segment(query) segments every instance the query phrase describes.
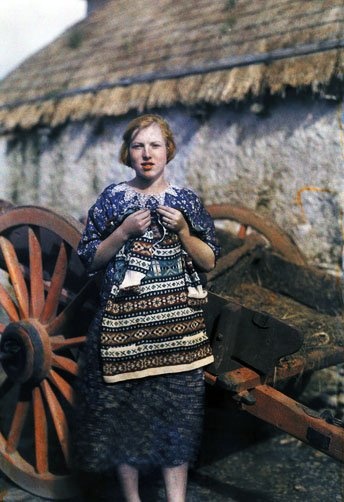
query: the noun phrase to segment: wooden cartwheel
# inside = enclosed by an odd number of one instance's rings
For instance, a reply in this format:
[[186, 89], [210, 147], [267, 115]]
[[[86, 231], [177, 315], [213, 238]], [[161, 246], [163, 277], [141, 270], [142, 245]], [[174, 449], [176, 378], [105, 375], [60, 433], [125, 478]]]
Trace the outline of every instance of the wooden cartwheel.
[[[3, 280], [0, 286], [0, 301], [4, 314], [0, 328], [2, 334], [0, 346], [3, 370], [1, 375], [0, 398], [0, 469], [17, 484], [30, 492], [40, 496], [61, 499], [69, 497], [76, 492], [69, 470], [71, 460], [68, 425], [73, 401], [73, 387], [78, 368], [77, 362], [79, 346], [85, 341], [85, 334], [90, 317], [90, 310], [85, 303], [85, 299], [90, 296], [89, 287], [84, 269], [75, 251], [83, 227], [77, 221], [44, 208], [29, 206], [11, 209], [0, 216], [0, 266]], [[8, 288], [5, 282], [8, 273]]]
[[[236, 233], [239, 238], [243, 240], [242, 244], [238, 247], [219, 259], [216, 268], [208, 276], [208, 280], [213, 280], [224, 272], [230, 267], [234, 265], [236, 261], [247, 253], [253, 250], [256, 246], [268, 244], [274, 251], [278, 253], [290, 262], [300, 265], [306, 264], [306, 259], [293, 240], [277, 225], [268, 219], [259, 215], [254, 211], [247, 208], [234, 206], [229, 204], [215, 204], [207, 206], [207, 209], [214, 220], [229, 220], [238, 223], [239, 227]], [[253, 230], [253, 234], [248, 234], [247, 230]]]
[[[78, 353], [84, 340], [94, 307], [90, 300], [96, 284], [89, 280], [75, 250], [80, 238], [83, 226], [75, 220], [42, 207], [24, 206], [8, 208], [0, 216], [0, 270], [2, 274], [0, 286], [0, 307], [3, 314], [0, 325], [1, 339], [0, 347], [3, 370], [0, 383], [0, 468], [7, 476], [24, 489], [36, 495], [57, 499], [72, 497], [77, 491], [70, 473], [71, 456], [69, 440], [69, 425], [73, 402], [73, 389], [78, 369]], [[304, 263], [304, 258], [293, 242], [281, 229], [247, 209], [227, 205], [209, 205], [208, 209], [214, 219], [229, 219], [241, 223], [240, 237], [245, 237], [243, 230], [249, 225], [266, 238], [274, 249], [295, 263]], [[249, 238], [245, 249], [236, 249], [220, 260], [219, 269], [226, 267], [253, 244]]]

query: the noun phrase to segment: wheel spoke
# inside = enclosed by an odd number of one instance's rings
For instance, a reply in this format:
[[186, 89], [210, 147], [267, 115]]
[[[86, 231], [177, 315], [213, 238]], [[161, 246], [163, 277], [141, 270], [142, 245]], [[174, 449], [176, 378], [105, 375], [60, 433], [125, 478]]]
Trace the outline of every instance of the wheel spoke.
[[38, 386], [33, 389], [33, 402], [34, 422], [35, 444], [36, 470], [38, 474], [42, 474], [48, 471], [48, 432], [46, 416], [43, 402], [41, 392]]
[[44, 307], [44, 303], [45, 299], [44, 294], [43, 269], [42, 258], [42, 252], [40, 244], [35, 234], [31, 228], [29, 228], [28, 234], [30, 265], [30, 284], [31, 302], [30, 309], [32, 317], [39, 318]]
[[4, 287], [0, 284], [0, 303], [6, 312], [11, 322], [12, 321], [18, 321], [19, 317], [17, 309], [15, 305], [10, 296]]
[[69, 446], [69, 432], [66, 417], [63, 410], [52, 389], [47, 380], [43, 380], [41, 384], [42, 389], [50, 410], [53, 421], [59, 442], [67, 465], [68, 467], [70, 463]]
[[28, 412], [30, 402], [26, 400], [21, 400], [17, 403], [11, 425], [10, 430], [7, 441], [6, 452], [10, 454], [16, 451], [17, 449], [22, 432]]
[[40, 318], [41, 322], [47, 322], [51, 320], [56, 314], [57, 309], [59, 304], [63, 285], [66, 275], [68, 262], [66, 248], [62, 241], [60, 248], [50, 286], [43, 311], [43, 312]]
[[89, 280], [85, 285], [73, 299], [65, 309], [48, 325], [47, 330], [49, 335], [53, 336], [59, 332], [69, 320], [73, 320], [78, 310], [81, 306], [84, 301], [87, 297], [91, 289], [94, 288], [94, 280]]
[[17, 256], [16, 252], [11, 242], [1, 236], [0, 239], [0, 245], [6, 264], [8, 271], [16, 296], [18, 300], [18, 304], [20, 315], [24, 318], [29, 317], [29, 303], [28, 292], [24, 278]]
[[52, 370], [51, 370], [48, 376], [48, 378], [58, 389], [67, 401], [72, 405], [73, 405], [74, 392], [73, 389], [70, 384], [63, 379], [56, 371]]
[[66, 371], [71, 374], [76, 376], [78, 373], [78, 366], [76, 362], [71, 359], [53, 354], [52, 361], [52, 366]]
[[51, 338], [51, 346], [53, 351], [56, 351], [67, 348], [71, 348], [79, 346], [85, 343], [86, 337], [87, 336], [82, 336], [78, 337], [70, 338], [67, 339], [62, 336], [56, 336]]

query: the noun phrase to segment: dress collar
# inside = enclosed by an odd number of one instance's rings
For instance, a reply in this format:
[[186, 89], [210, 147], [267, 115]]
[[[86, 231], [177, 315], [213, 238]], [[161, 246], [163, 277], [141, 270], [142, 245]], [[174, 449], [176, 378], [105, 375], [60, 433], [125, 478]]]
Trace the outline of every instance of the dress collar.
[[176, 197], [177, 195], [176, 188], [169, 184], [166, 189], [158, 193], [146, 193], [140, 192], [136, 190], [125, 182], [121, 182], [112, 188], [112, 193], [124, 192], [124, 200], [129, 202], [131, 200], [136, 197], [141, 201], [146, 201], [151, 198], [155, 199], [161, 204], [163, 204], [166, 194], [172, 195]]

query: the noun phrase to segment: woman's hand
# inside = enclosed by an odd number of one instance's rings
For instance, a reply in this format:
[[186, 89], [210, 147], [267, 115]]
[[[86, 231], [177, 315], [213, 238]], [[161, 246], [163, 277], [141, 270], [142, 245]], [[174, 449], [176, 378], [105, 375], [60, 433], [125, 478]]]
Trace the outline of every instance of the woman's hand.
[[97, 270], [105, 266], [109, 261], [120, 249], [127, 241], [129, 238], [141, 235], [147, 230], [151, 222], [151, 214], [149, 209], [141, 209], [131, 214], [105, 239], [99, 245], [90, 268], [90, 271]]
[[157, 209], [158, 213], [162, 216], [162, 223], [167, 229], [179, 234], [184, 231], [189, 231], [188, 225], [182, 213], [178, 210], [170, 207], [164, 206], [159, 206]]
[[183, 247], [198, 267], [207, 272], [213, 269], [215, 265], [215, 256], [213, 250], [204, 242], [196, 236], [191, 234], [189, 226], [182, 213], [176, 209], [164, 206], [160, 206], [156, 209], [162, 217], [162, 224], [169, 230], [176, 232], [178, 235]]
[[146, 209], [141, 209], [127, 216], [120, 226], [120, 228], [126, 238], [128, 239], [132, 237], [143, 235], [150, 225], [151, 223], [151, 214], [149, 209], [145, 208]]

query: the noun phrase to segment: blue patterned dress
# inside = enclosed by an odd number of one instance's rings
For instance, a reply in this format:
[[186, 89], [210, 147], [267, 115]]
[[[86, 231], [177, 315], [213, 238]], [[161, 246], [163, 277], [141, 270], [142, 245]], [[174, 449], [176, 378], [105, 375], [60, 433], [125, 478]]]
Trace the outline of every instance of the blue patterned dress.
[[147, 240], [151, 252], [145, 256], [149, 263], [138, 287], [133, 290], [120, 290], [129, 266], [137, 263], [133, 257], [133, 249], [142, 250], [133, 239], [129, 240], [106, 267], [101, 294], [101, 305], [89, 331], [80, 378], [76, 421], [78, 425], [74, 433], [76, 462], [82, 470], [103, 471], [125, 462], [143, 469], [152, 466], [173, 466], [194, 460], [198, 448], [202, 422], [204, 387], [202, 367], [212, 361], [209, 343], [205, 334], [201, 308], [195, 298], [190, 298], [188, 291], [199, 285], [198, 274], [193, 268], [177, 237], [162, 227], [156, 209], [159, 204], [180, 210], [188, 222], [192, 233], [208, 244], [217, 257], [218, 253], [213, 222], [196, 195], [191, 190], [171, 186], [161, 194], [149, 195], [137, 192], [124, 182], [107, 187], [90, 210], [86, 227], [77, 252], [87, 268], [91, 265], [99, 243], [131, 213], [145, 207], [151, 209], [152, 223]]

